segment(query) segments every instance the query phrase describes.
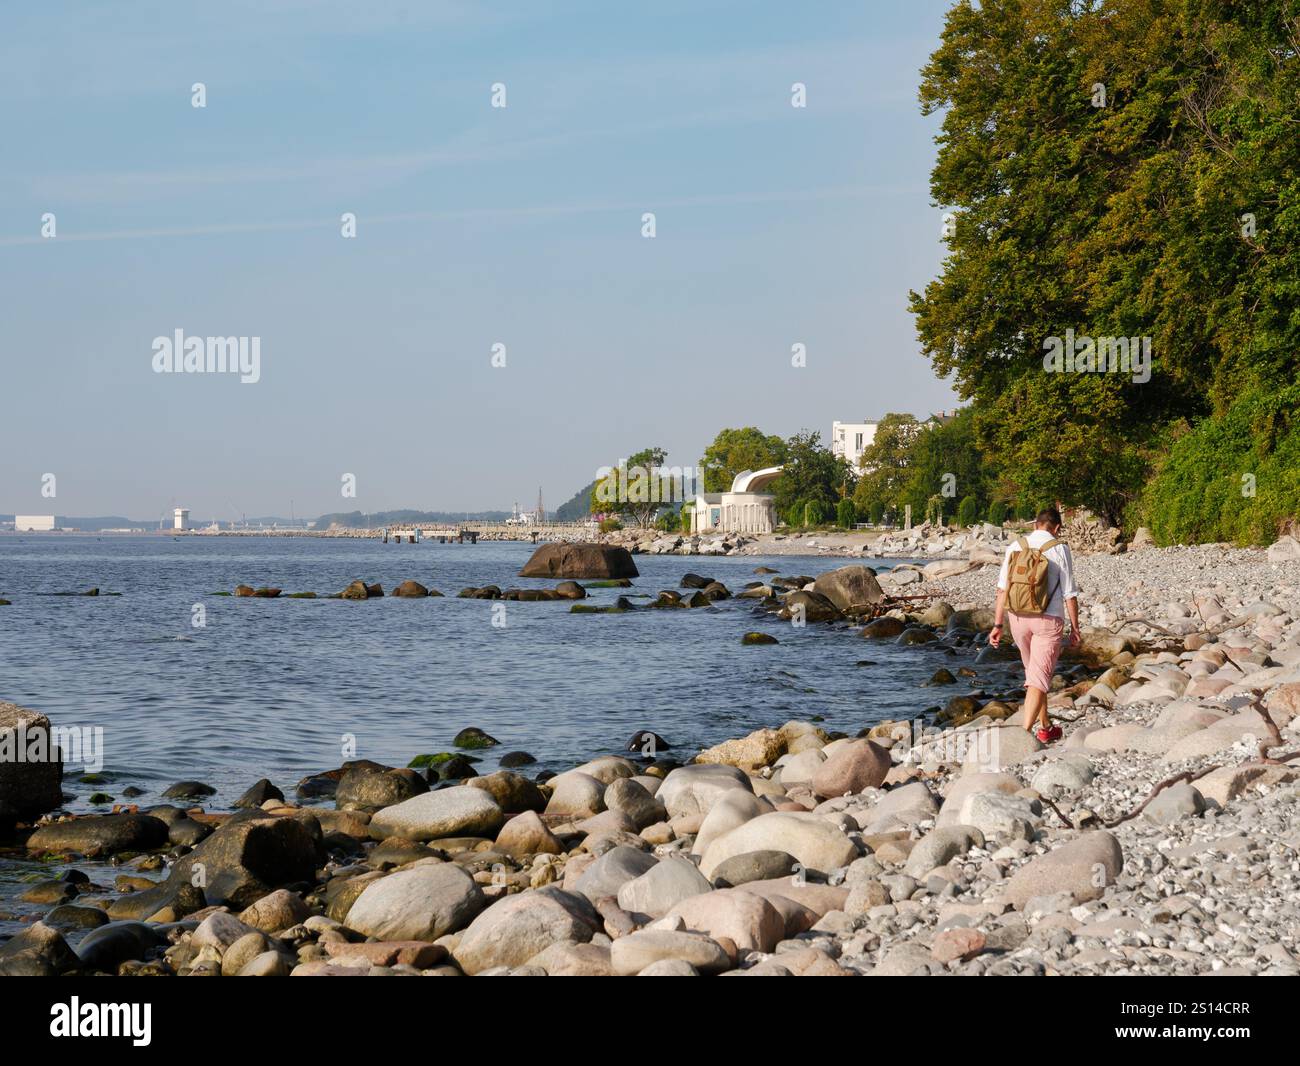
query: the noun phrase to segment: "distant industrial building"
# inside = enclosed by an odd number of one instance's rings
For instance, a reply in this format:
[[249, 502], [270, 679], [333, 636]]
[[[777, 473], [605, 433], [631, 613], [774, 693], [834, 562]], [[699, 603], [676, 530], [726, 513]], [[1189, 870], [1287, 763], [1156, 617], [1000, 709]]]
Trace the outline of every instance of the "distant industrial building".
[[173, 528], [176, 530], [186, 530], [189, 525], [189, 510], [184, 508], [174, 508], [174, 523]]
[[15, 527], [16, 532], [31, 531], [52, 531], [56, 528], [54, 515], [15, 515]]

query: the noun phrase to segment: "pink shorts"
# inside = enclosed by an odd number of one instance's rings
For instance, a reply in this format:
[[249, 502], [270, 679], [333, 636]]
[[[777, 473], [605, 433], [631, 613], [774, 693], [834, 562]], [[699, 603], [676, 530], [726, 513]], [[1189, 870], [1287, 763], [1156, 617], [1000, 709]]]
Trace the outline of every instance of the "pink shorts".
[[1020, 654], [1026, 675], [1025, 688], [1035, 688], [1045, 693], [1051, 690], [1051, 681], [1061, 648], [1065, 622], [1062, 618], [1048, 615], [1020, 616], [1009, 612], [1012, 637]]

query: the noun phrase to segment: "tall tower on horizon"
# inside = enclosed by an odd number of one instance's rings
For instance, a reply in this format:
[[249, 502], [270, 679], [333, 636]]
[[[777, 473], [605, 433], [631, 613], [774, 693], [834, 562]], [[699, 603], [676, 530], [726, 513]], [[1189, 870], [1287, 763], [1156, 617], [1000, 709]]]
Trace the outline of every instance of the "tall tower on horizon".
[[545, 514], [542, 490], [539, 485], [536, 513], [536, 523], [540, 525], [545, 523]]

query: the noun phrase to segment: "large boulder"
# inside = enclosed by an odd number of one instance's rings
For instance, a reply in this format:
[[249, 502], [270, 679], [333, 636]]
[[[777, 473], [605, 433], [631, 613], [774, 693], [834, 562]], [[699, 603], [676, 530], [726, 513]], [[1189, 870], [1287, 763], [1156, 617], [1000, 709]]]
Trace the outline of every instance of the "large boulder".
[[1123, 865], [1123, 853], [1118, 840], [1109, 832], [1098, 830], [1086, 832], [1023, 865], [1006, 883], [1003, 898], [1019, 910], [1032, 898], [1068, 892], [1080, 903], [1100, 898], [1108, 885], [1113, 884]]
[[611, 946], [611, 962], [616, 975], [627, 976], [638, 974], [657, 963], [668, 960], [679, 960], [687, 963], [700, 973], [715, 973], [730, 969], [731, 962], [725, 950], [714, 940], [701, 934], [663, 929], [645, 929], [614, 940]]
[[425, 779], [414, 770], [406, 769], [378, 768], [365, 763], [348, 769], [339, 780], [335, 795], [337, 809], [343, 810], [375, 810], [397, 804], [414, 796], [428, 792], [428, 785]]
[[848, 565], [819, 575], [814, 584], [814, 590], [827, 598], [844, 614], [857, 614], [882, 601], [885, 595], [872, 569], [862, 565]]
[[695, 761], [702, 764], [717, 764], [737, 767], [746, 770], [753, 770], [770, 765], [787, 752], [788, 738], [780, 731], [762, 727], [744, 737], [731, 739], [700, 752]]
[[824, 798], [860, 793], [867, 788], [881, 787], [892, 765], [889, 751], [869, 740], [855, 740], [838, 746], [814, 772], [811, 783], [814, 793]]
[[670, 920], [680, 917], [686, 930], [702, 933], [716, 940], [728, 938], [742, 951], [771, 952], [785, 934], [785, 921], [779, 910], [762, 896], [739, 889], [720, 889], [706, 894], [696, 894], [674, 905], [665, 916]]
[[672, 770], [665, 778], [656, 795], [671, 817], [686, 815], [705, 815], [723, 794], [736, 788], [753, 793], [753, 788], [746, 774], [734, 767], [723, 765], [689, 765]]
[[242, 910], [275, 889], [286, 885], [312, 881], [325, 856], [322, 832], [316, 818], [307, 812], [291, 816], [270, 816], [250, 812], [249, 816], [235, 815], [174, 865], [167, 886], [196, 885], [202, 889], [209, 904], [224, 904]]
[[840, 619], [843, 615], [837, 606], [825, 595], [815, 591], [800, 590], [789, 593], [784, 597], [783, 605], [778, 613], [781, 618], [809, 623], [830, 622]]
[[619, 907], [630, 913], [647, 915], [658, 919], [683, 900], [712, 891], [713, 887], [690, 860], [680, 855], [668, 855], [645, 873], [622, 884], [617, 893]]
[[393, 873], [368, 885], [347, 913], [346, 923], [349, 928], [379, 940], [404, 940], [431, 941], [465, 927], [484, 907], [485, 899], [482, 892], [469, 874], [455, 864], [430, 861]]
[[446, 837], [493, 835], [504, 823], [504, 815], [500, 806], [487, 790], [463, 785], [426, 793], [380, 810], [372, 817], [369, 827], [372, 837], [383, 840], [393, 835], [413, 840], [426, 841]]
[[539, 545], [520, 572], [521, 577], [594, 579], [630, 578], [639, 576], [639, 572], [627, 548], [608, 545], [562, 542]]
[[520, 966], [554, 944], [566, 942], [588, 943], [603, 923], [585, 897], [549, 886], [505, 897], [480, 913], [463, 933], [452, 952], [464, 973], [471, 975], [499, 966]]
[[701, 862], [701, 872], [708, 878], [727, 859], [747, 852], [760, 851], [781, 851], [791, 855], [806, 869], [826, 873], [847, 865], [858, 855], [857, 845], [836, 825], [819, 816], [794, 812], [775, 812], [754, 818], [718, 838], [711, 843]]
[[27, 848], [34, 851], [69, 851], [92, 857], [113, 854], [117, 852], [148, 850], [165, 846], [168, 840], [168, 826], [161, 819], [141, 814], [112, 814], [82, 817], [51, 823], [37, 829], [28, 839]]
[[0, 700], [0, 826], [5, 819], [32, 819], [62, 804], [62, 762], [59, 751], [51, 743], [49, 719], [44, 715]]

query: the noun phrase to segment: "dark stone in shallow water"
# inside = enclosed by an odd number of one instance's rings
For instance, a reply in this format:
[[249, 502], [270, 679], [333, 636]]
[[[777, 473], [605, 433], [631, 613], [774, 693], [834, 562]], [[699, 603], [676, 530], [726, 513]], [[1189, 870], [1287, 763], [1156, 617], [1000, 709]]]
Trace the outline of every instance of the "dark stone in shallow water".
[[191, 847], [195, 846], [213, 832], [210, 827], [194, 820], [189, 818], [181, 818], [169, 825], [168, 834], [169, 843], [174, 845]]
[[167, 841], [167, 825], [158, 818], [140, 814], [111, 814], [87, 816], [48, 824], [37, 829], [27, 840], [27, 849], [35, 851], [70, 851], [93, 857], [117, 852], [150, 850], [165, 845]]
[[271, 783], [270, 779], [262, 778], [253, 785], [233, 804], [237, 808], [245, 808], [260, 807], [268, 800], [284, 801], [284, 794]]
[[460, 731], [453, 740], [453, 745], [459, 748], [472, 749], [479, 749], [494, 746], [500, 743], [497, 739], [491, 736], [478, 727], [468, 727]]
[[671, 745], [658, 734], [648, 730], [641, 730], [634, 734], [627, 744], [626, 750], [653, 756], [656, 752], [671, 750]]
[[503, 768], [513, 768], [536, 763], [536, 758], [529, 753], [524, 751], [512, 751], [501, 756], [499, 763]]
[[45, 923], [59, 929], [76, 929], [93, 928], [107, 924], [110, 920], [105, 912], [96, 907], [83, 906], [72, 904], [62, 904], [52, 909], [43, 919]]
[[195, 799], [204, 798], [215, 794], [216, 789], [204, 783], [196, 781], [181, 781], [170, 786], [162, 795], [166, 798]]

